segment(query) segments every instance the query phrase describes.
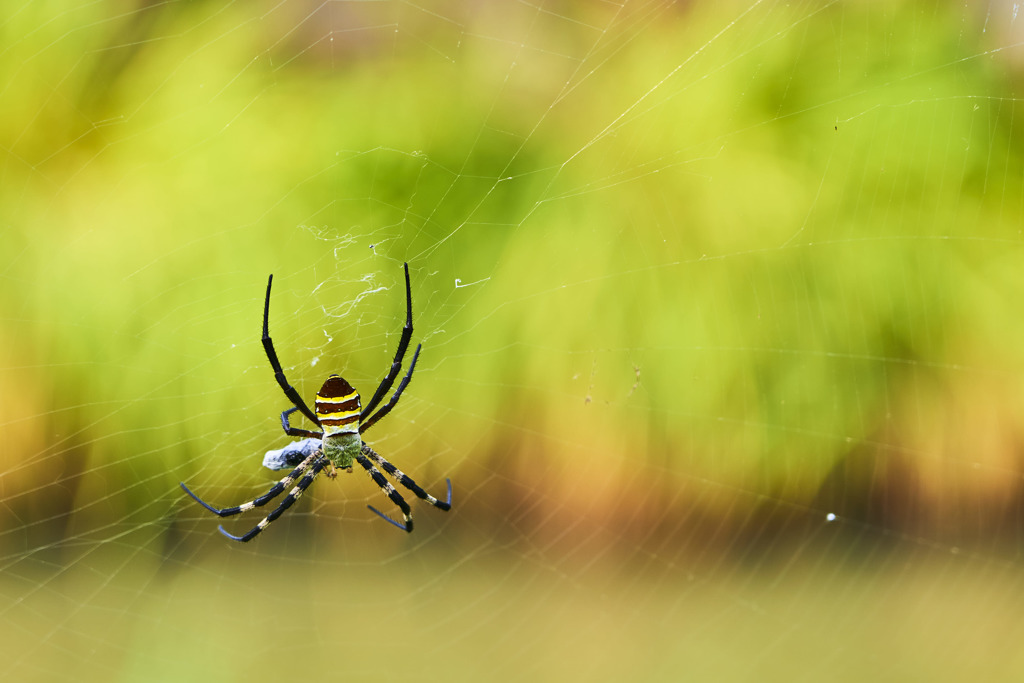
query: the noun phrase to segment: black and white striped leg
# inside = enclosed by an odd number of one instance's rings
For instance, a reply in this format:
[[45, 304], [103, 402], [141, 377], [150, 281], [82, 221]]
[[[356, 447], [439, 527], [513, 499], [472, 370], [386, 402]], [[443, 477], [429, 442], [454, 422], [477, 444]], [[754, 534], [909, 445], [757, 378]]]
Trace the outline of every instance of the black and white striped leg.
[[404, 519], [404, 524], [400, 523], [371, 506], [366, 506], [373, 512], [395, 526], [409, 533], [413, 530], [413, 523], [411, 515], [411, 509], [394, 487], [372, 463], [365, 456], [360, 454], [356, 458], [360, 465], [366, 469], [370, 476], [393, 503], [401, 509]]
[[226, 531], [222, 525], [218, 527], [221, 533], [228, 538], [241, 542], [247, 542], [255, 537], [280, 516], [297, 500], [312, 483], [321, 470], [328, 464], [328, 460], [320, 457], [312, 466], [305, 475], [276, 508], [247, 533], [241, 536], [235, 536]]
[[319, 451], [310, 455], [297, 466], [292, 471], [273, 486], [268, 492], [253, 500], [234, 507], [219, 509], [208, 504], [193, 493], [184, 483], [180, 483], [181, 488], [197, 502], [208, 510], [222, 517], [229, 517], [264, 505], [275, 498], [283, 491], [310, 466], [314, 459], [320, 455]]
[[426, 492], [409, 477], [373, 450], [367, 444], [363, 444], [362, 453], [372, 460], [382, 469], [421, 499], [442, 510], [446, 511], [451, 508], [451, 498], [452, 492], [450, 479], [447, 480], [447, 501], [442, 502]]
[[300, 409], [297, 407], [293, 407], [282, 412], [281, 417], [282, 426], [286, 434], [290, 436], [296, 436], [300, 437], [322, 439], [324, 432], [314, 432], [298, 428], [292, 427], [289, 421], [289, 415]]

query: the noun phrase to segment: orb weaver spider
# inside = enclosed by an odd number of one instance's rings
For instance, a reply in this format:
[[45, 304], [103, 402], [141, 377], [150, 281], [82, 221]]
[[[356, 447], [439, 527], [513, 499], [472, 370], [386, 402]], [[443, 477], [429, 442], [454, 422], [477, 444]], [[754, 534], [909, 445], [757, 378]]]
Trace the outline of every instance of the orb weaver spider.
[[[403, 524], [368, 505], [369, 509], [393, 525], [408, 532], [414, 530], [410, 507], [377, 466], [418, 497], [445, 512], [451, 508], [451, 480], [447, 480], [447, 500], [443, 502], [427, 493], [405, 474], [377, 453], [360, 436], [391, 411], [410, 382], [422, 345], [418, 344], [407, 372], [388, 402], [374, 413], [398, 377], [413, 332], [411, 294], [408, 264], [404, 263], [407, 313], [406, 320], [393, 363], [365, 408], [361, 408], [361, 397], [346, 380], [337, 374], [329, 375], [316, 396], [314, 413], [287, 380], [271, 340], [268, 323], [272, 275], [268, 279], [263, 320], [262, 343], [278, 384], [294, 406], [281, 412], [281, 423], [286, 434], [320, 440], [320, 445], [265, 494], [238, 506], [218, 509], [201, 500], [182, 482], [180, 487], [203, 507], [221, 517], [228, 517], [265, 505], [299, 480], [276, 508], [247, 533], [241, 536], [232, 535], [219, 525], [220, 532], [232, 540], [248, 543], [279, 517], [300, 497], [322, 471], [333, 480], [339, 470], [353, 471], [353, 461], [359, 463], [383, 492], [403, 513]], [[288, 417], [297, 410], [321, 429], [312, 431], [291, 426]]]

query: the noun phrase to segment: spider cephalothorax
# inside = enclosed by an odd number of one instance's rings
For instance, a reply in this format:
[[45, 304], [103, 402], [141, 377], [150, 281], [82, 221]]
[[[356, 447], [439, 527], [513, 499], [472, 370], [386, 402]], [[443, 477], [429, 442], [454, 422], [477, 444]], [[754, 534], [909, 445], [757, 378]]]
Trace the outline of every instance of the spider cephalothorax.
[[[298, 481], [277, 507], [246, 534], [236, 537], [220, 527], [222, 533], [232, 539], [245, 542], [252, 539], [290, 507], [312, 483], [318, 474], [326, 468], [329, 477], [335, 477], [338, 469], [352, 471], [353, 461], [358, 462], [393, 503], [402, 511], [404, 520], [401, 524], [369, 505], [371, 510], [392, 524], [408, 532], [413, 530], [411, 509], [395, 488], [381, 473], [377, 466], [418, 497], [443, 511], [451, 508], [451, 483], [449, 479], [447, 501], [443, 502], [428, 494], [410, 478], [373, 450], [360, 438], [363, 433], [391, 411], [410, 382], [421, 348], [417, 345], [408, 371], [387, 403], [374, 412], [392, 386], [400, 371], [412, 334], [411, 289], [408, 266], [404, 264], [407, 316], [393, 363], [366, 407], [362, 408], [359, 394], [345, 379], [335, 374], [330, 375], [317, 394], [314, 411], [310, 410], [296, 390], [288, 383], [269, 334], [269, 304], [273, 275], [268, 280], [264, 312], [262, 342], [278, 383], [294, 406], [281, 413], [281, 423], [286, 434], [320, 440], [320, 445], [264, 495], [235, 507], [218, 509], [201, 500], [181, 482], [182, 489], [203, 506], [221, 517], [227, 517], [264, 505]], [[298, 410], [321, 430], [311, 431], [290, 426], [289, 416]]]

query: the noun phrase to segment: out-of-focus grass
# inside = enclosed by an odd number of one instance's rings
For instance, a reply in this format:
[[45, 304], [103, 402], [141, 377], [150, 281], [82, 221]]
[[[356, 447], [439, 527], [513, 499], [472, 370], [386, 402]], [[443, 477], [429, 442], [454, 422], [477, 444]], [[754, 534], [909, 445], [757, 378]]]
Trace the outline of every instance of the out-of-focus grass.
[[[711, 579], [682, 572], [666, 575], [659, 566], [632, 572], [563, 566], [548, 572], [514, 553], [494, 553], [453, 565], [431, 554], [397, 565], [351, 565], [346, 557], [321, 553], [317, 564], [234, 553], [195, 559], [154, 578], [136, 556], [140, 568], [118, 566], [116, 584], [97, 565], [49, 580], [44, 590], [30, 592], [17, 606], [18, 628], [5, 635], [8, 671], [20, 680], [61, 680], [72, 670], [76, 680], [270, 680], [336, 677], [348, 680], [662, 680], [837, 680], [1012, 680], [1024, 664], [1012, 643], [1020, 639], [1021, 581], [989, 564], [966, 563], [964, 572], [948, 572], [950, 558], [918, 549], [903, 556], [904, 561], [869, 567], [832, 562], [798, 560], [768, 571], [729, 568]], [[323, 574], [336, 560], [345, 568], [332, 577]], [[4, 578], [0, 590], [11, 591], [11, 581]]]

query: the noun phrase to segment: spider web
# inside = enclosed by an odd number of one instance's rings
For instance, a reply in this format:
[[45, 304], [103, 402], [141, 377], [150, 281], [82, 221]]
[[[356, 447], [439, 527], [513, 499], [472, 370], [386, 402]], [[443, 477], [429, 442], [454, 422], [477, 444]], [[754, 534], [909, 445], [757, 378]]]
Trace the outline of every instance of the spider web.
[[[1024, 398], [1022, 179], [1020, 5], [968, 2], [496, 3], [286, 2], [13, 2], [0, 13], [0, 225], [3, 231], [0, 301], [0, 600], [5, 668], [12, 680], [266, 680], [282, 678], [509, 680], [795, 680], [1018, 679], [1021, 673]], [[387, 370], [402, 330], [404, 261], [410, 264], [419, 366], [400, 404], [367, 436], [374, 448], [436, 496], [453, 480], [453, 510], [442, 513], [411, 497], [417, 530], [403, 535], [366, 509], [394, 510], [363, 472], [322, 480], [253, 543], [235, 544], [215, 532], [218, 523], [244, 534], [261, 513], [219, 520], [182, 494], [179, 481], [218, 507], [253, 499], [282, 475], [260, 467], [265, 452], [286, 446], [278, 416], [287, 406], [259, 344], [265, 276], [275, 273], [270, 329], [289, 380], [309, 402], [328, 374], [339, 372], [368, 398]]]

